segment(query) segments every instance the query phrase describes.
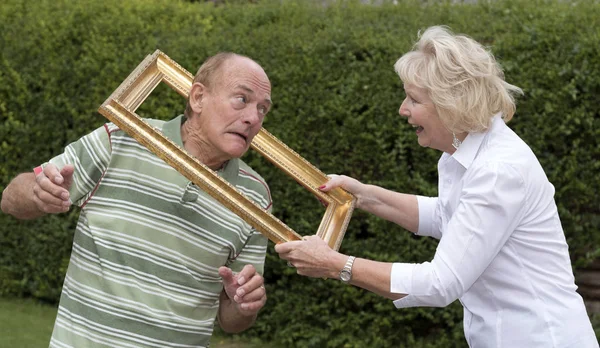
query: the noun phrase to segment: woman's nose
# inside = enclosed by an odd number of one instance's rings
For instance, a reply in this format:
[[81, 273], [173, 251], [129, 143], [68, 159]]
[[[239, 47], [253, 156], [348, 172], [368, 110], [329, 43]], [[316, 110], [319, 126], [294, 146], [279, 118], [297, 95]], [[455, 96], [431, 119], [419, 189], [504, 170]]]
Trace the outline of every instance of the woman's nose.
[[409, 116], [408, 111], [406, 107], [405, 108], [406, 99], [405, 99], [400, 106], [399, 111], [398, 111], [400, 116], [407, 117]]

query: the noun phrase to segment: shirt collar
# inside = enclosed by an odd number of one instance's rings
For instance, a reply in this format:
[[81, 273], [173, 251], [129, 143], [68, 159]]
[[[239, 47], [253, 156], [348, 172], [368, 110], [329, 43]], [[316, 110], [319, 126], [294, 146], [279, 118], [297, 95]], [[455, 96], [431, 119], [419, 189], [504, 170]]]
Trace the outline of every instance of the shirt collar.
[[[171, 120], [164, 123], [162, 129], [163, 134], [172, 141], [185, 151], [182, 140], [181, 132], [181, 128], [182, 124], [186, 121], [186, 117], [184, 115], [180, 115], [175, 118]], [[237, 157], [226, 162], [221, 169], [217, 170], [217, 174], [227, 181], [230, 182], [237, 177], [239, 169], [239, 160]]]
[[223, 167], [217, 171], [217, 174], [227, 181], [231, 182], [236, 178], [237, 178], [239, 171], [239, 161], [241, 161], [237, 158], [233, 158], [225, 163]]
[[494, 125], [498, 122], [504, 122], [501, 118], [501, 113], [495, 114], [492, 119], [492, 123], [487, 131], [481, 132], [475, 132], [469, 133], [465, 139], [459, 147], [454, 153], [452, 157], [458, 162], [466, 169], [471, 165], [477, 154], [484, 140], [485, 136]]
[[186, 119], [184, 115], [180, 115], [175, 118], [171, 120], [164, 123], [162, 129], [163, 134], [172, 141], [176, 144], [183, 149], [183, 144], [181, 134], [181, 125]]

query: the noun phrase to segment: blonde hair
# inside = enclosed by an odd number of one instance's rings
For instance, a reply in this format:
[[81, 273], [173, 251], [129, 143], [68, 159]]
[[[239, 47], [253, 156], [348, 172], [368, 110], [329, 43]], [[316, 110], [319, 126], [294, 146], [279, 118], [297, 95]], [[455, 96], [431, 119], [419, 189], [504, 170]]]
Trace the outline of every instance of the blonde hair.
[[520, 88], [506, 82], [501, 67], [490, 52], [475, 40], [463, 35], [455, 35], [447, 27], [433, 26], [423, 32], [411, 52], [405, 54], [395, 63], [394, 68], [402, 81], [427, 90], [442, 122], [449, 130], [456, 133], [469, 132], [480, 132], [488, 129], [494, 114], [501, 112], [505, 121], [509, 121], [515, 113], [514, 94], [523, 94]]

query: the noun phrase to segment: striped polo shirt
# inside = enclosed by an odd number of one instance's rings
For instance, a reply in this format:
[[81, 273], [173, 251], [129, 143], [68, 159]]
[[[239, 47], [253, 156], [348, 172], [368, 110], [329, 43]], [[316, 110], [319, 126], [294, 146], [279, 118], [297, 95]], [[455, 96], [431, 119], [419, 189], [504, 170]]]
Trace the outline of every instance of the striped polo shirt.
[[[73, 164], [75, 168], [70, 194], [73, 202], [82, 208], [75, 233], [71, 257], [64, 283], [50, 347], [206, 347], [209, 343], [219, 305], [219, 296], [223, 288], [217, 269], [225, 264], [237, 273], [247, 264], [252, 264], [262, 275], [267, 244], [266, 238], [120, 129], [110, 122], [66, 147], [65, 152], [49, 161], [60, 168], [67, 164]], [[232, 158], [218, 174], [263, 208], [271, 211], [271, 197], [265, 181], [241, 160]], [[184, 117], [180, 116], [170, 121], [146, 120], [152, 125], [162, 130], [163, 134], [183, 148], [180, 130]]]

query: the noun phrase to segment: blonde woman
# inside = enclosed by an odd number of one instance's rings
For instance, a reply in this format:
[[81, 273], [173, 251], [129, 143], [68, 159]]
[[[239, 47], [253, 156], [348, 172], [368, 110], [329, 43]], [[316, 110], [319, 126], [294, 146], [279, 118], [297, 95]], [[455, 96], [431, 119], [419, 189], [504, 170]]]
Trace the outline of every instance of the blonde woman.
[[419, 145], [443, 151], [438, 164], [439, 178], [439, 197], [427, 197], [394, 192], [377, 186], [364, 184], [350, 177], [334, 175], [321, 189], [325, 192], [339, 186], [356, 195], [359, 208], [393, 222], [418, 235], [440, 239], [433, 261], [417, 264], [378, 262], [346, 255], [333, 251], [319, 237], [311, 236], [304, 240], [276, 245], [276, 251], [295, 268], [300, 275], [335, 278], [392, 299], [397, 308], [424, 306], [444, 307], [459, 298], [464, 308], [464, 331], [469, 347], [599, 347], [582, 299], [577, 293], [566, 242], [554, 200], [554, 191], [534, 153], [506, 124], [515, 112], [514, 95], [522, 93], [521, 89], [504, 81], [502, 70], [491, 53], [471, 38], [454, 34], [444, 27], [431, 27], [421, 35], [413, 50], [400, 58], [394, 67], [403, 82], [406, 95], [398, 113], [414, 128]]

